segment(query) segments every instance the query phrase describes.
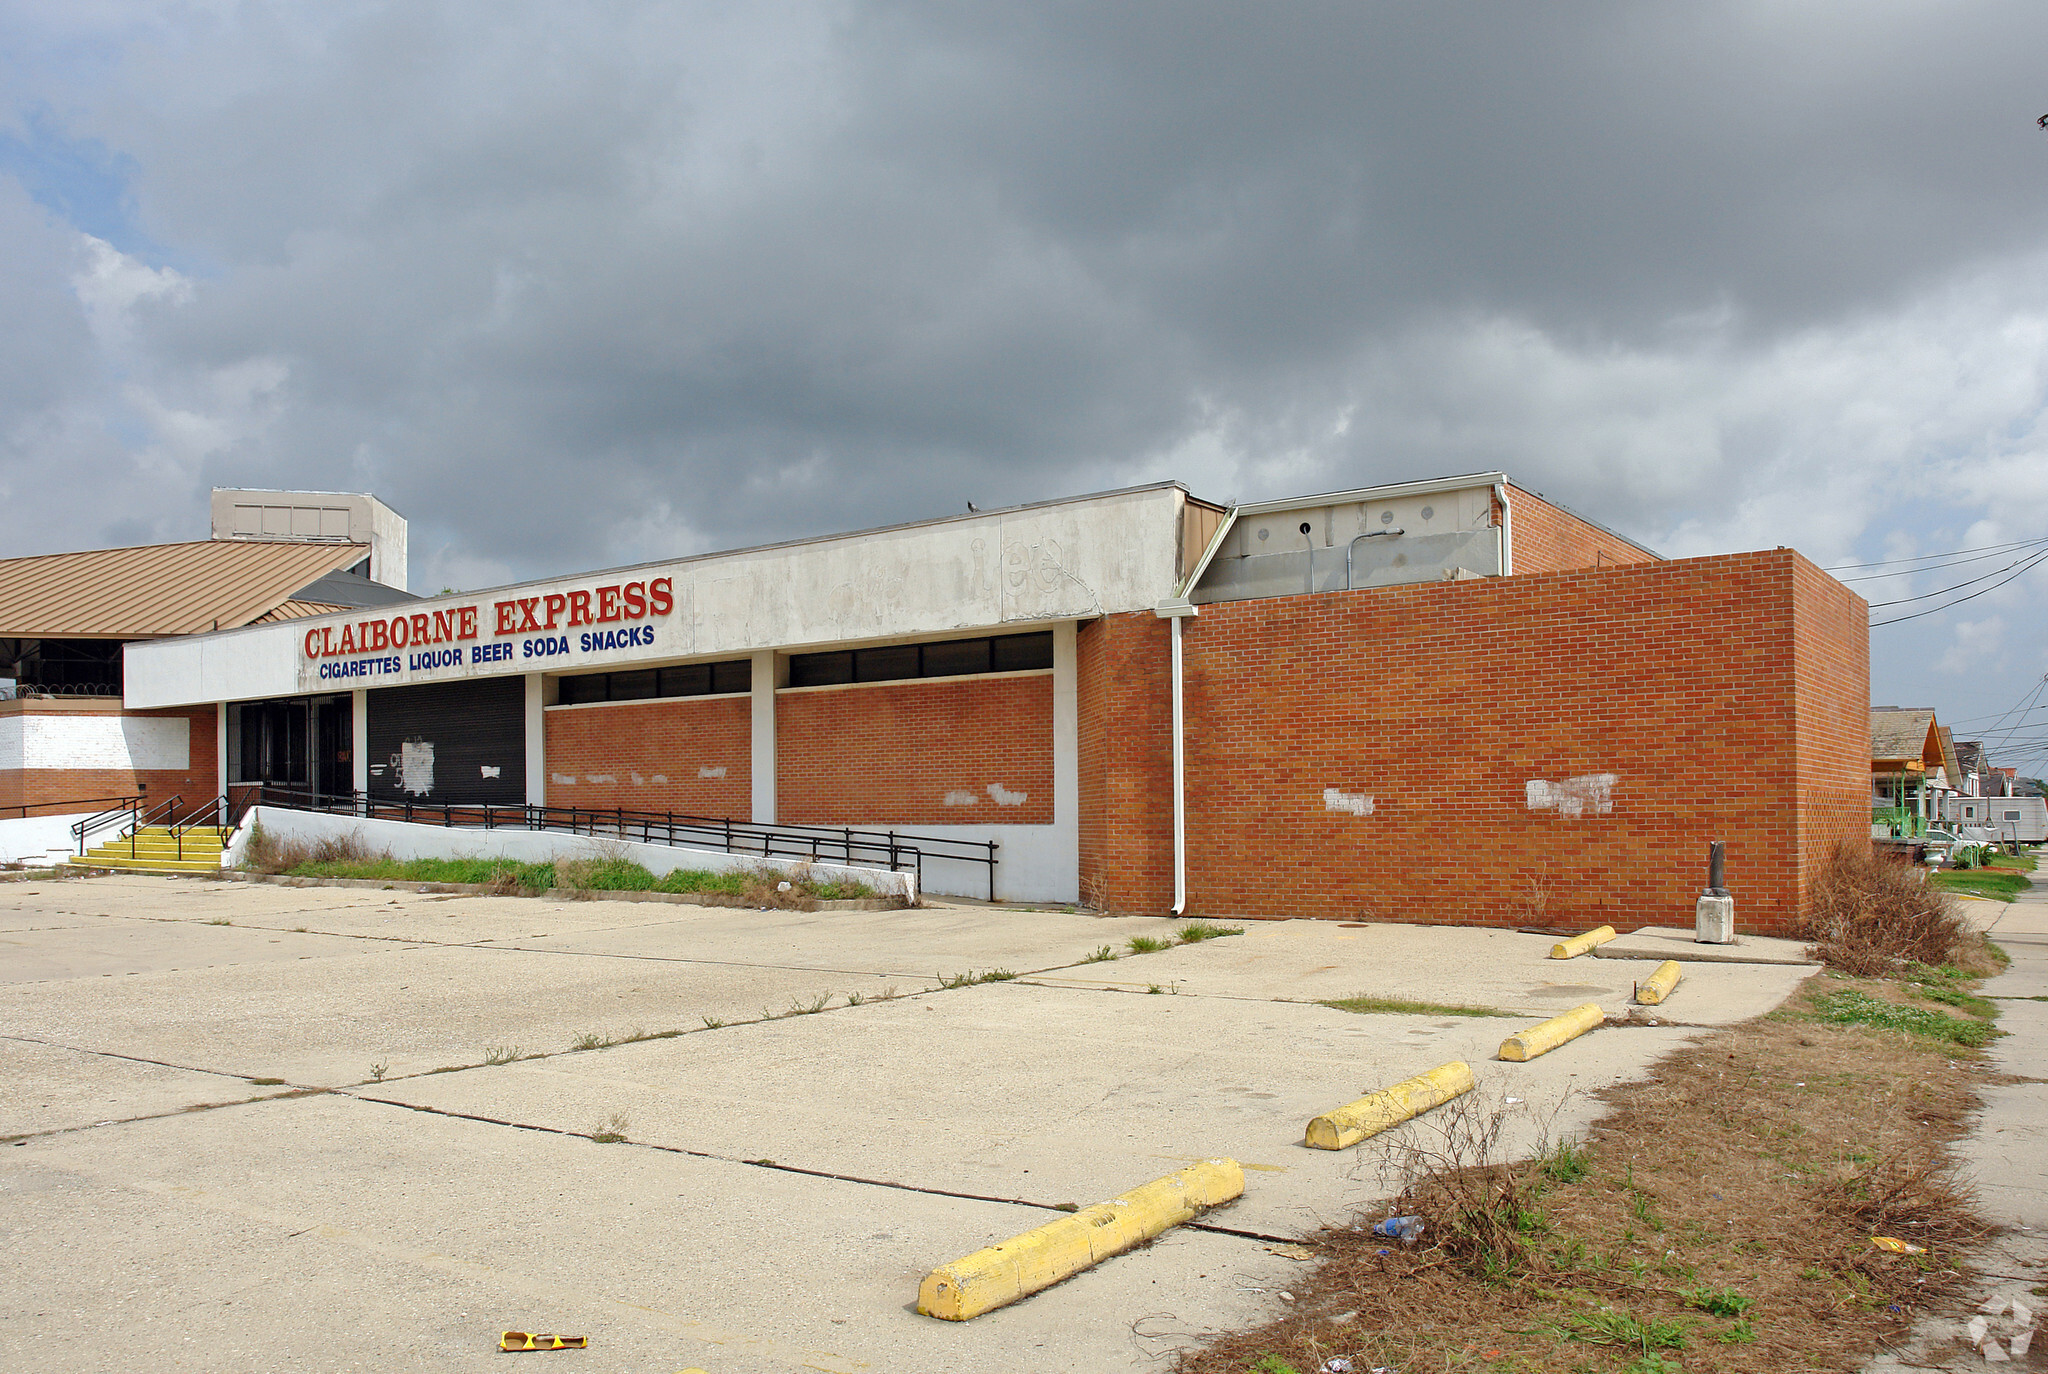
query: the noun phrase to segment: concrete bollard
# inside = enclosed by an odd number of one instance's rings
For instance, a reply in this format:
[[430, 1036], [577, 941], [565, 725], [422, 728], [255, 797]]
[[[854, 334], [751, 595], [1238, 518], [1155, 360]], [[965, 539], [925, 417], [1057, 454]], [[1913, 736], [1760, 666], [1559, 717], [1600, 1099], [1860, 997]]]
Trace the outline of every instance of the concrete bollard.
[[1654, 971], [1650, 978], [1637, 985], [1635, 993], [1635, 1002], [1645, 1005], [1660, 1005], [1675, 988], [1683, 976], [1681, 966], [1677, 961], [1667, 960]]
[[1453, 1061], [1311, 1119], [1306, 1130], [1304, 1144], [1312, 1149], [1337, 1150], [1349, 1147], [1472, 1090], [1475, 1080], [1468, 1063]]
[[1561, 960], [1575, 958], [1617, 938], [1617, 933], [1612, 926], [1604, 925], [1553, 945], [1549, 958]]
[[1605, 1015], [1597, 1004], [1587, 1003], [1510, 1037], [1502, 1043], [1498, 1055], [1501, 1060], [1523, 1062], [1542, 1055], [1603, 1023]]
[[1732, 896], [1724, 885], [1725, 842], [1717, 840], [1709, 843], [1708, 886], [1696, 903], [1696, 943], [1728, 944], [1734, 942], [1734, 905]]
[[920, 1286], [916, 1309], [922, 1314], [950, 1321], [964, 1321], [1050, 1286], [1109, 1257], [1136, 1246], [1214, 1206], [1240, 1196], [1244, 1188], [1242, 1169], [1233, 1159], [1207, 1160], [948, 1264], [932, 1271]]

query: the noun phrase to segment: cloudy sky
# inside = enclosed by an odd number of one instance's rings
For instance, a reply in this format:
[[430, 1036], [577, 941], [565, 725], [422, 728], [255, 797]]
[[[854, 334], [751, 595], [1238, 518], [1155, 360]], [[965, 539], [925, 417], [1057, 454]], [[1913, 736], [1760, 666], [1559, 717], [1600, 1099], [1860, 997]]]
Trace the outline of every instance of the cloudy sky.
[[203, 536], [212, 485], [371, 489], [411, 519], [414, 588], [465, 587], [1176, 477], [1210, 499], [1252, 499], [1494, 467], [1671, 555], [1793, 544], [1880, 601], [1873, 633], [1874, 701], [1937, 705], [1966, 738], [1991, 730], [2048, 772], [2048, 570], [2023, 564], [2048, 531], [2048, 99], [2048, 7], [2033, 3], [1218, 4], [761, 0], [751, 4], [275, 3], [0, 0], [0, 550], [22, 553]]

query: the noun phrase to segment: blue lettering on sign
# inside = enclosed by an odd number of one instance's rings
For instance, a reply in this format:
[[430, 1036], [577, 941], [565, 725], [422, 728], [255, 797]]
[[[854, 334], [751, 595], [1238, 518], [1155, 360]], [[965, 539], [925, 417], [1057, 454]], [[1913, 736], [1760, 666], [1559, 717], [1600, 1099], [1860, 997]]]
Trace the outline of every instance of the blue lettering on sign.
[[463, 660], [462, 649], [453, 649], [433, 650], [414, 653], [409, 656], [406, 665], [409, 671], [427, 671], [444, 667], [459, 666]]
[[527, 658], [546, 657], [568, 654], [571, 650], [567, 636], [549, 636], [537, 639], [528, 639], [523, 642], [522, 656]]
[[510, 661], [513, 657], [513, 646], [509, 643], [495, 643], [495, 644], [472, 646], [470, 653], [470, 661], [472, 665], [503, 661]]
[[334, 681], [399, 672], [403, 665], [397, 657], [381, 657], [322, 662], [318, 672], [319, 679]]
[[654, 642], [654, 628], [650, 626], [636, 626], [629, 629], [598, 632], [585, 632], [580, 637], [582, 651], [586, 653], [643, 646], [652, 646]]

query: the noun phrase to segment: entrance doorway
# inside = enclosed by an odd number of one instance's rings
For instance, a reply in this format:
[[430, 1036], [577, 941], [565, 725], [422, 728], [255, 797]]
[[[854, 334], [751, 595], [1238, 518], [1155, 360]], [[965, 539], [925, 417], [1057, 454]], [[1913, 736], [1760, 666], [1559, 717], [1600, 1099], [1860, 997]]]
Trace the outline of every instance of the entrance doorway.
[[351, 792], [353, 735], [350, 697], [324, 696], [230, 704], [228, 726], [230, 781], [235, 784], [265, 784], [280, 788], [334, 795]]

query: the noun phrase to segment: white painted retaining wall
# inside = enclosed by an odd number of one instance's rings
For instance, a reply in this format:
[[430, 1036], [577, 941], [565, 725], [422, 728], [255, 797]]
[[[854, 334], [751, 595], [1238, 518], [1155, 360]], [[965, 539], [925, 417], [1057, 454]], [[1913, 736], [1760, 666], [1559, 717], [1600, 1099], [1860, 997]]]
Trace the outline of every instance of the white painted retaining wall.
[[918, 898], [915, 876], [883, 869], [827, 863], [808, 864], [801, 861], [599, 838], [550, 831], [456, 828], [264, 807], [252, 808], [223, 853], [223, 867], [240, 865], [252, 827], [258, 823], [278, 838], [312, 841], [355, 835], [370, 851], [387, 852], [395, 859], [503, 857], [531, 864], [569, 859], [621, 857], [643, 866], [658, 877], [678, 869], [719, 872], [766, 867], [792, 874], [800, 871], [817, 880], [862, 882], [879, 894]]
[[[71, 827], [94, 813], [68, 813], [66, 814], [0, 820], [0, 862], [40, 864], [47, 861], [62, 862], [77, 850]], [[95, 842], [110, 838], [113, 831], [93, 836]]]

